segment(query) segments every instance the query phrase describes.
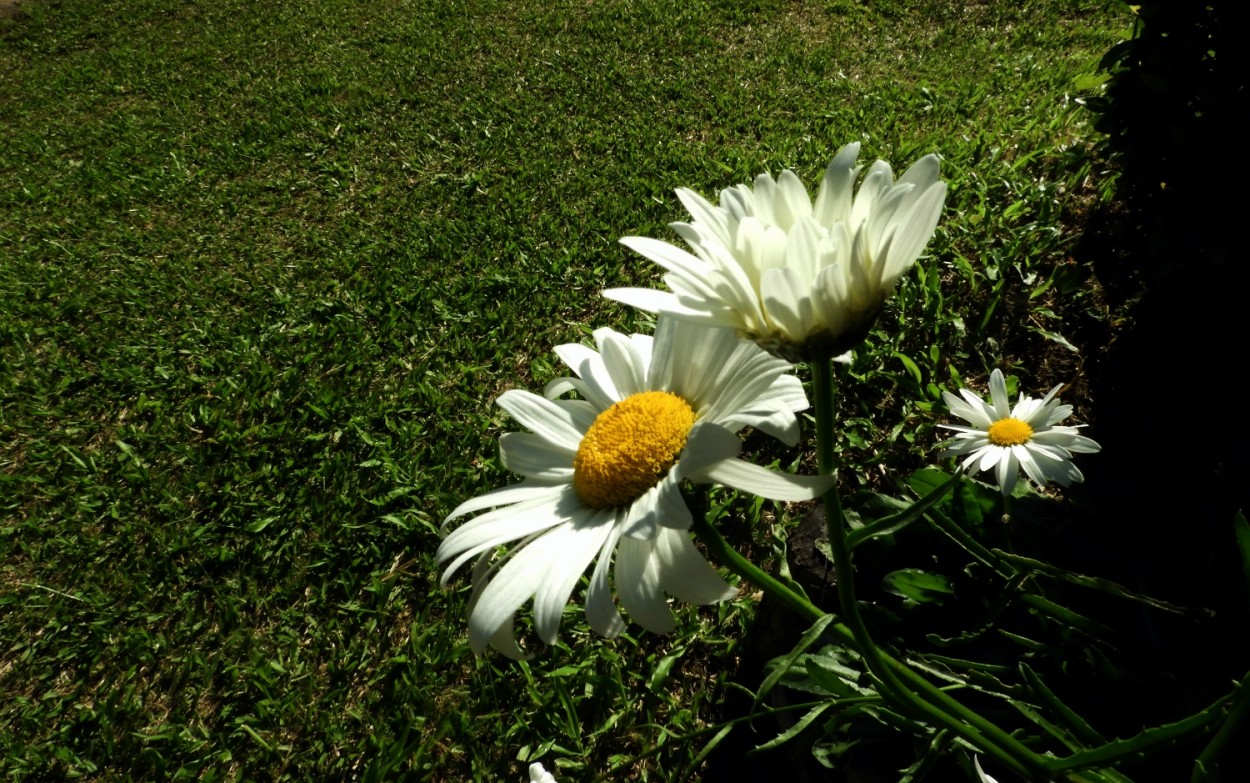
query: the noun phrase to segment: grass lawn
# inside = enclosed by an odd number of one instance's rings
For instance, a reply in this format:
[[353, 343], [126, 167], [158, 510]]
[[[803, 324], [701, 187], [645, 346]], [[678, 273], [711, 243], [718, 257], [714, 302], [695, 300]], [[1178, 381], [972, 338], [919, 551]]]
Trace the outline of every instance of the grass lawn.
[[[900, 170], [926, 152], [940, 152], [950, 192], [938, 233], [851, 370], [860, 391], [841, 398], [851, 482], [876, 487], [933, 458], [940, 391], [1005, 365], [1037, 391], [1065, 382], [1084, 422], [1097, 414], [1079, 395], [1083, 337], [1110, 328], [1087, 269], [1069, 261], [1083, 210], [1105, 198], [1112, 178], [1091, 152], [1090, 120], [1079, 105], [1100, 55], [1127, 33], [1123, 7], [1075, 0], [672, 3], [659, 0], [218, 2], [26, 0], [0, 16], [0, 770], [5, 780], [339, 780], [522, 781], [526, 760], [539, 758], [564, 781], [700, 779], [698, 755], [718, 721], [756, 604], [750, 592], [716, 609], [681, 609], [679, 633], [659, 638], [634, 628], [612, 642], [593, 637], [572, 601], [556, 645], [525, 664], [469, 653], [465, 631], [466, 579], [440, 591], [433, 558], [441, 520], [460, 500], [506, 482], [494, 440], [513, 425], [492, 403], [505, 388], [535, 389], [561, 371], [550, 348], [603, 326], [648, 330], [647, 320], [600, 297], [602, 287], [653, 283], [657, 268], [616, 243], [627, 234], [674, 238], [665, 224], [685, 217], [671, 190], [686, 185], [706, 194], [787, 167], [814, 183], [837, 148], [853, 139]], [[740, 523], [728, 529], [737, 544], [768, 557], [784, 536]], [[749, 519], [793, 514], [741, 500], [734, 510]]]

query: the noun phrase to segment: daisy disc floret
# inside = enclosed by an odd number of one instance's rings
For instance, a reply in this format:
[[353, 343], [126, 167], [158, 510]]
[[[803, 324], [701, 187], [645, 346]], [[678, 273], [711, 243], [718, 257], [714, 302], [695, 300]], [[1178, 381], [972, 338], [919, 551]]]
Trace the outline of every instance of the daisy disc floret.
[[[586, 617], [593, 630], [610, 638], [625, 629], [610, 582], [629, 617], [652, 632], [669, 632], [675, 625], [666, 595], [699, 605], [725, 600], [736, 593], [697, 551], [688, 531], [694, 520], [681, 495], [682, 482], [718, 483], [776, 500], [805, 500], [817, 497], [829, 486], [829, 477], [801, 477], [752, 465], [738, 458], [743, 445], [737, 433], [747, 425], [794, 446], [799, 438], [797, 413], [809, 406], [800, 381], [789, 373], [790, 365], [725, 329], [704, 327], [660, 317], [655, 337], [598, 329], [594, 334], [596, 349], [577, 344], [560, 345], [555, 352], [575, 375], [552, 380], [542, 396], [519, 390], [506, 391], [496, 403], [528, 430], [503, 434], [500, 439], [502, 462], [524, 480], [461, 503], [446, 520], [478, 514], [446, 536], [437, 553], [444, 586], [461, 566], [476, 558], [469, 612], [469, 644], [478, 653], [490, 644], [511, 657], [524, 657], [513, 632], [516, 612], [532, 598], [535, 630], [544, 643], [554, 643], [564, 606], [582, 574], [594, 563], [586, 598]], [[496, 559], [497, 549], [512, 542], [520, 542]]]
[[1021, 468], [1039, 487], [1051, 482], [1065, 486], [1083, 481], [1085, 477], [1072, 461], [1073, 453], [1097, 453], [1101, 447], [1093, 440], [1078, 433], [1080, 426], [1062, 426], [1058, 424], [1072, 414], [1072, 406], [1062, 404], [1056, 395], [1061, 386], [1057, 386], [1039, 400], [1021, 394], [1014, 408], [1010, 408], [1004, 375], [996, 368], [990, 376], [990, 403], [986, 402], [968, 389], [960, 389], [959, 396], [943, 391], [943, 397], [950, 411], [969, 422], [971, 426], [939, 425], [957, 433], [942, 455], [964, 457], [962, 465], [965, 469], [994, 470], [996, 479], [1004, 496], [1011, 496]]
[[620, 242], [667, 269], [664, 279], [672, 292], [633, 288], [608, 289], [604, 295], [627, 304], [698, 323], [732, 328], [775, 353], [792, 360], [814, 360], [841, 355], [863, 340], [901, 276], [913, 265], [932, 236], [944, 202], [947, 187], [939, 178], [939, 159], [933, 154], [919, 159], [896, 182], [889, 164], [879, 160], [870, 166], [857, 191], [859, 143], [845, 145], [829, 164], [814, 203], [797, 175], [787, 169], [776, 179], [766, 172], [755, 179], [753, 187], [743, 184], [722, 190], [717, 206], [687, 188], [676, 191], [692, 220], [671, 225], [692, 252], [655, 239], [628, 236]]

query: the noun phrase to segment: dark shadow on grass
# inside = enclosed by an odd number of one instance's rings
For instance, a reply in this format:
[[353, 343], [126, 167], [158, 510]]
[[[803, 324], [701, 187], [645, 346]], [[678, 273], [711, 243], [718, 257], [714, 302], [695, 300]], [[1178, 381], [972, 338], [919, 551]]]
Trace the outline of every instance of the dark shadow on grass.
[[[1094, 105], [1112, 164], [1120, 171], [1116, 202], [1090, 216], [1076, 258], [1093, 268], [1105, 289], [1116, 327], [1112, 339], [1086, 368], [1103, 452], [1084, 462], [1088, 497], [1095, 511], [1087, 534], [1105, 575], [1150, 595], [1215, 611], [1213, 621], [1199, 630], [1154, 635], [1152, 655], [1178, 679], [1139, 699], [1141, 705], [1171, 702], [1180, 714], [1210, 703], [1246, 673], [1250, 602], [1233, 535], [1233, 514], [1250, 506], [1250, 452], [1243, 441], [1244, 360], [1248, 335], [1250, 268], [1246, 258], [1244, 197], [1237, 195], [1244, 145], [1243, 118], [1247, 105], [1245, 10], [1235, 1], [1197, 4], [1155, 1], [1142, 5], [1143, 34], [1109, 53], [1104, 65], [1114, 70], [1105, 99]], [[1250, 779], [1245, 769], [1222, 769], [1225, 779]]]

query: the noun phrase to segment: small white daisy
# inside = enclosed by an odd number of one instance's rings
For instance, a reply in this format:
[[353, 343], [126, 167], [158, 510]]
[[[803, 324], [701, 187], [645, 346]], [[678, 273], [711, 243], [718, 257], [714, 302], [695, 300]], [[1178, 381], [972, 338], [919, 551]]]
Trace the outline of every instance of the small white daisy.
[[844, 146], [828, 166], [814, 204], [798, 176], [786, 169], [775, 181], [767, 172], [756, 178], [753, 188], [744, 184], [723, 190], [716, 206], [687, 188], [676, 192], [693, 219], [671, 226], [695, 254], [655, 239], [628, 236], [620, 241], [668, 270], [665, 281], [673, 293], [637, 288], [609, 289], [604, 295], [630, 305], [696, 322], [733, 328], [773, 352], [791, 359], [826, 359], [846, 352], [863, 340], [899, 279], [912, 266], [932, 236], [944, 202], [947, 187], [939, 178], [938, 156], [924, 156], [895, 181], [889, 163], [878, 160], [869, 169], [856, 193], [858, 142]]
[[[565, 603], [584, 571], [597, 556], [586, 598], [586, 617], [593, 630], [610, 638], [625, 628], [608, 583], [612, 560], [614, 588], [630, 617], [648, 630], [667, 633], [676, 626], [665, 593], [691, 603], [710, 604], [736, 594], [695, 548], [688, 531], [694, 521], [680, 491], [682, 481], [715, 482], [775, 500], [815, 499], [829, 486], [830, 477], [800, 477], [739, 461], [742, 443], [736, 432], [749, 425], [792, 446], [799, 440], [796, 412], [809, 407], [800, 381], [789, 373], [790, 365], [724, 329], [711, 329], [660, 317], [655, 337], [598, 329], [594, 334], [598, 351], [579, 344], [560, 345], [555, 352], [578, 376], [554, 380], [543, 397], [519, 389], [505, 392], [496, 403], [530, 431], [505, 433], [500, 439], [502, 462], [525, 480], [461, 503], [446, 521], [488, 509], [448, 535], [437, 551], [444, 586], [460, 566], [476, 557], [469, 613], [469, 644], [478, 653], [490, 644], [511, 657], [524, 657], [513, 636], [514, 615], [532, 597], [537, 635], [548, 644], [554, 643]], [[492, 560], [497, 547], [519, 539], [521, 543], [499, 560]], [[560, 398], [575, 391], [581, 399]]]
[[961, 465], [966, 469], [975, 468], [980, 471], [995, 469], [997, 482], [1004, 496], [1010, 496], [1015, 486], [1020, 468], [1040, 487], [1052, 481], [1064, 486], [1084, 481], [1083, 473], [1071, 462], [1073, 453], [1092, 453], [1100, 451], [1099, 443], [1078, 433], [1080, 426], [1057, 426], [1060, 422], [1072, 414], [1072, 405], [1062, 405], [1055, 395], [1062, 386], [1055, 386], [1044, 398], [1036, 399], [1021, 394], [1015, 408], [1010, 408], [1004, 375], [996, 368], [990, 376], [990, 405], [967, 389], [960, 389], [963, 400], [947, 391], [942, 394], [950, 412], [969, 422], [973, 426], [939, 425], [958, 433], [941, 456], [966, 456]]

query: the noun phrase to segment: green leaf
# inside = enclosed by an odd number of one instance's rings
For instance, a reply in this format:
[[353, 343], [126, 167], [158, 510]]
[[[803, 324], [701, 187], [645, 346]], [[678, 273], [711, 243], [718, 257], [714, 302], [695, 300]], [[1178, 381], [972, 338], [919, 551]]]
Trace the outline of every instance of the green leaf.
[[[800, 663], [794, 667], [796, 671], [801, 667], [810, 683], [816, 686], [815, 690], [831, 695], [849, 698], [853, 697], [874, 696], [876, 692], [871, 688], [859, 685], [861, 678], [866, 676], [866, 670], [858, 655], [843, 647], [833, 646], [826, 646], [817, 653], [802, 656]], [[787, 685], [807, 690], [788, 680]]]
[[1132, 591], [1110, 580], [1099, 577], [1091, 577], [1074, 573], [1038, 560], [1014, 554], [998, 549], [991, 549], [993, 553], [1019, 571], [1032, 574], [1039, 574], [1143, 604], [1154, 608], [1198, 620], [1207, 619], [1210, 615], [1209, 610], [1193, 609], [1180, 606]]
[[921, 384], [923, 377], [921, 371], [914, 361], [904, 354], [896, 351], [892, 355], [901, 361], [907, 371], [914, 380], [917, 385]]
[[1060, 345], [1075, 353], [1079, 353], [1079, 349], [1075, 346], [1062, 335], [1056, 332], [1029, 325], [1024, 328], [1041, 335], [1047, 339]]
[[1240, 509], [1234, 517], [1234, 525], [1236, 537], [1241, 556], [1243, 573], [1246, 579], [1248, 589], [1250, 589], [1250, 523]]
[[1055, 694], [1036, 672], [1021, 660], [1019, 669], [1025, 681], [1034, 695], [1066, 724], [1074, 737], [1086, 743], [1097, 744], [1107, 741], [1086, 720], [1067, 705]]
[[1222, 698], [1201, 711], [1175, 722], [1147, 729], [1130, 738], [1118, 739], [1094, 748], [1051, 761], [1050, 767], [1057, 775], [1069, 770], [1075, 770], [1084, 767], [1107, 766], [1124, 758], [1143, 755], [1152, 751], [1156, 748], [1174, 744], [1202, 731], [1225, 715], [1227, 696]]
[[955, 593], [948, 579], [944, 576], [917, 569], [902, 569], [886, 575], [883, 580], [884, 589], [891, 593], [919, 603], [940, 603]]
[[749, 754], [765, 751], [782, 745], [799, 734], [826, 711], [835, 705], [836, 701], [830, 700], [817, 705], [810, 710], [792, 726], [773, 739], [752, 749]]
[[832, 615], [826, 615], [819, 619], [806, 631], [792, 650], [784, 656], [769, 662], [772, 668], [762, 683], [756, 695], [756, 705], [760, 702], [777, 683], [790, 669], [802, 653], [817, 641], [827, 626], [837, 619]]
[[1110, 79], [1110, 74], [1106, 73], [1097, 73], [1095, 74], [1089, 74], [1078, 77], [1073, 80], [1073, 86], [1076, 91], [1088, 91], [1099, 87], [1105, 83]]
[[279, 517], [275, 516], [270, 516], [255, 521], [244, 527], [245, 531], [249, 533], [259, 533], [266, 529], [266, 528]]
[[880, 519], [851, 532], [848, 536], [848, 546], [852, 548], [867, 539], [878, 536], [896, 533], [912, 523], [931, 507], [943, 499], [951, 488], [962, 476], [962, 468], [919, 500], [905, 507], [902, 511]]
[[686, 651], [684, 647], [679, 647], [673, 652], [663, 657], [654, 670], [648, 684], [649, 689], [656, 690], [660, 688], [669, 677], [674, 666], [679, 659], [684, 655]]

